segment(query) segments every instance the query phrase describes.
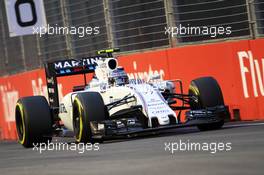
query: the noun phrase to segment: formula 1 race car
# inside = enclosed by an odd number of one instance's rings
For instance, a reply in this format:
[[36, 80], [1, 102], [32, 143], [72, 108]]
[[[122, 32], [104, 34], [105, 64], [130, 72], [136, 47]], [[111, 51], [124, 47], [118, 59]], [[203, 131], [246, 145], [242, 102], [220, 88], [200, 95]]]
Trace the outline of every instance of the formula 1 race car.
[[[18, 100], [15, 111], [16, 123], [19, 143], [26, 147], [30, 147], [34, 144], [50, 141], [53, 136], [62, 136], [62, 131], [66, 129], [73, 132], [75, 136], [76, 142], [93, 142], [120, 136], [136, 135], [143, 132], [150, 132], [178, 127], [196, 126], [201, 130], [206, 130], [219, 129], [223, 126], [225, 117], [229, 115], [228, 109], [225, 105], [220, 87], [215, 79], [211, 77], [204, 77], [196, 79], [191, 82], [188, 94], [184, 94], [181, 80], [170, 80], [162, 81], [159, 75], [154, 75], [147, 80], [137, 79], [129, 79], [123, 67], [118, 66], [118, 60], [113, 57], [113, 53], [119, 49], [110, 49], [98, 51], [98, 56], [94, 57], [85, 58], [78, 60], [70, 59], [46, 63], [45, 67], [47, 82], [48, 93], [49, 97], [48, 102], [44, 96], [35, 96], [25, 97]], [[59, 102], [57, 78], [63, 76], [75, 75], [78, 74], [84, 74], [84, 85], [75, 87]], [[94, 74], [92, 79], [88, 84], [85, 75], [89, 73]], [[183, 111], [185, 114], [186, 121], [180, 121]]]

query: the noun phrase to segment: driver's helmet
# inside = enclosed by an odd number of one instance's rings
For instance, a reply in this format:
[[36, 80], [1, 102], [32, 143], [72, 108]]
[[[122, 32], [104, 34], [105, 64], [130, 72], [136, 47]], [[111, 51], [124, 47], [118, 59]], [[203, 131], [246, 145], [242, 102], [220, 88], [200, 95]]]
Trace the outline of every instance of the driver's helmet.
[[123, 67], [118, 67], [118, 68], [114, 70], [110, 73], [109, 78], [108, 80], [110, 85], [122, 86], [129, 83], [129, 79]]

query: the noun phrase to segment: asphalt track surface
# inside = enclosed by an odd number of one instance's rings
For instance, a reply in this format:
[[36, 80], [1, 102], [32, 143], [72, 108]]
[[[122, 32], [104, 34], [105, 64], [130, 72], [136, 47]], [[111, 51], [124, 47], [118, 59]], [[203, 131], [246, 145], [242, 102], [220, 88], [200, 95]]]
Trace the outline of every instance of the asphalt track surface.
[[[87, 151], [80, 155], [77, 151], [46, 151], [41, 154], [38, 151], [30, 149], [25, 149], [15, 142], [0, 142], [0, 174], [3, 175], [16, 174], [14, 175], [23, 174], [28, 175], [53, 174], [60, 175], [70, 174], [74, 175], [81, 174], [89, 175], [94, 174], [134, 175], [139, 174], [159, 175], [172, 174], [187, 175], [191, 174], [200, 175], [223, 175], [227, 174], [238, 175], [264, 175], [264, 122], [258, 122], [256, 123], [232, 123], [226, 124], [222, 130], [199, 132], [195, 127], [191, 128], [184, 128], [166, 131], [154, 136], [148, 136], [111, 141], [100, 144], [100, 151]], [[195, 143], [217, 143], [221, 142], [226, 143], [231, 142], [231, 151], [219, 151], [214, 154], [209, 151], [176, 151], [172, 154], [168, 149], [165, 151], [165, 143], [178, 143], [181, 141]], [[56, 138], [57, 141], [69, 142], [69, 139], [62, 139]]]

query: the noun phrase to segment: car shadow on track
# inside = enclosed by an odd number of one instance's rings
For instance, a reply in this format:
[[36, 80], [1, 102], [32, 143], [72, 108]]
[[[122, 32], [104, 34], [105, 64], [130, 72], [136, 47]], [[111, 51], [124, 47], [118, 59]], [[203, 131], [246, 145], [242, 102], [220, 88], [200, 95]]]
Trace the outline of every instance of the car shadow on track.
[[[197, 127], [193, 126], [195, 127], [178, 128], [165, 130], [160, 131], [143, 133], [125, 136], [115, 137], [109, 139], [105, 139], [103, 142], [99, 140], [97, 141], [100, 142], [102, 144], [108, 144], [122, 142], [134, 141], [135, 140], [150, 139], [163, 137], [174, 136], [185, 135], [197, 133], [208, 133], [217, 131], [226, 130], [237, 128], [255, 126], [254, 124], [259, 123], [257, 122], [227, 122], [222, 129], [207, 131], [200, 131]], [[69, 142], [67, 143], [73, 143], [74, 141], [75, 140], [71, 138], [71, 139], [68, 138], [70, 141], [66, 141], [68, 139], [62, 138], [62, 142], [63, 141]]]
[[196, 127], [188, 127], [184, 128], [178, 128], [166, 130], [155, 132], [149, 132], [147, 133], [130, 136], [119, 138], [117, 138], [106, 140], [102, 143], [104, 144], [108, 144], [120, 142], [124, 142], [137, 140], [148, 139], [158, 138], [172, 136], [177, 136], [190, 135], [198, 133], [208, 133], [214, 131], [218, 131], [232, 129], [233, 127], [224, 128], [217, 130], [205, 131], [201, 131]]

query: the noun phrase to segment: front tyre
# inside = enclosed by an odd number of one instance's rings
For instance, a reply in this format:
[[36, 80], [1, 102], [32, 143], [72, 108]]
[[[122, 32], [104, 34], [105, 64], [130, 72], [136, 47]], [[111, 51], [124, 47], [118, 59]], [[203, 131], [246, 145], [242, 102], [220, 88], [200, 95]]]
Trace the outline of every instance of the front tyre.
[[18, 137], [18, 142], [22, 145], [27, 148], [31, 147], [40, 143], [46, 143], [52, 139], [51, 137], [52, 131], [52, 118], [49, 105], [45, 97], [41, 96], [33, 96], [29, 97], [25, 97], [18, 100], [16, 105], [15, 112], [16, 125]]
[[76, 95], [76, 96], [73, 103], [73, 126], [76, 140], [78, 143], [81, 142], [85, 143], [89, 142], [93, 143], [94, 139], [92, 138], [92, 134], [90, 122], [93, 121], [101, 121], [106, 120], [107, 116], [106, 108], [105, 107], [104, 102], [100, 94], [96, 92], [84, 92]]
[[[190, 103], [191, 110], [197, 110], [204, 109], [212, 107], [221, 106], [225, 106], [223, 97], [221, 89], [217, 81], [212, 77], [204, 77], [193, 80], [192, 82], [191, 82], [189, 90], [189, 95], [195, 98], [191, 98]], [[201, 131], [211, 130], [220, 129], [224, 124], [224, 116], [219, 122], [206, 124], [202, 124], [197, 126]]]

